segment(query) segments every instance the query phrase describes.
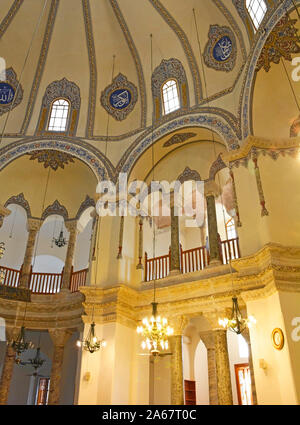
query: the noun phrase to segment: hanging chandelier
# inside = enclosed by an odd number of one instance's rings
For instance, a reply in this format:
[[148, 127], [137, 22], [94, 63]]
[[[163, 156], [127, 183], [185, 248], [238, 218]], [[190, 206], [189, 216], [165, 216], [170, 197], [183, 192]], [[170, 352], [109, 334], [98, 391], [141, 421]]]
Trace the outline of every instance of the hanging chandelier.
[[8, 346], [12, 347], [16, 353], [18, 357], [16, 359], [16, 363], [20, 363], [20, 361], [19, 356], [25, 351], [29, 349], [34, 348], [34, 344], [30, 341], [26, 341], [25, 334], [25, 328], [26, 327], [22, 326], [20, 332], [17, 337], [17, 338], [12, 340], [8, 342]]
[[59, 247], [59, 248], [65, 246], [68, 242], [65, 238], [63, 232], [63, 230], [61, 230], [58, 238], [53, 238], [53, 243], [54, 241], [55, 245]]
[[240, 311], [237, 298], [233, 296], [232, 301], [233, 302], [232, 309], [231, 318], [229, 319], [227, 318], [219, 319], [219, 324], [225, 328], [230, 330], [236, 333], [237, 334], [241, 334], [247, 327], [251, 328], [252, 325], [256, 323], [256, 319], [252, 316], [249, 316], [245, 318], [244, 319]]
[[85, 340], [81, 341], [79, 339], [76, 343], [78, 347], [83, 347], [84, 350], [93, 353], [99, 350], [107, 345], [105, 340], [101, 340], [96, 336], [95, 331], [95, 327], [96, 325], [94, 321], [94, 309], [93, 307], [92, 322], [89, 331]]
[[148, 350], [151, 354], [151, 355], [156, 356], [160, 354], [160, 350], [168, 350], [169, 346], [168, 339], [169, 336], [173, 335], [173, 328], [170, 327], [166, 318], [162, 318], [157, 315], [157, 303], [153, 301], [152, 306], [152, 315], [150, 319], [146, 318], [142, 319], [142, 326], [137, 326], [137, 333], [143, 336], [144, 338], [141, 345], [144, 350]]
[[3, 257], [5, 249], [5, 244], [4, 242], [0, 242], [0, 259]]
[[29, 365], [33, 367], [36, 372], [40, 367], [42, 367], [45, 361], [45, 359], [42, 359], [40, 355], [40, 347], [37, 347], [36, 352], [36, 354], [34, 358], [24, 362], [18, 360], [21, 360], [18, 358], [16, 359], [16, 363], [23, 365]]

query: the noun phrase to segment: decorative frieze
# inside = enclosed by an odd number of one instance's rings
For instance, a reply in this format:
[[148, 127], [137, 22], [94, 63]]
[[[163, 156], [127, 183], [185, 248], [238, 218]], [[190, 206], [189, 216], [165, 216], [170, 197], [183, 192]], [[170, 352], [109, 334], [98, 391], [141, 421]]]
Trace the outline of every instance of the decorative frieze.
[[214, 69], [218, 71], [223, 71], [228, 72], [232, 71], [234, 67], [236, 62], [237, 52], [237, 46], [236, 42], [235, 37], [232, 31], [229, 27], [216, 25], [211, 25], [209, 30], [208, 37], [209, 39], [205, 47], [205, 50], [203, 55], [205, 64], [209, 67]]

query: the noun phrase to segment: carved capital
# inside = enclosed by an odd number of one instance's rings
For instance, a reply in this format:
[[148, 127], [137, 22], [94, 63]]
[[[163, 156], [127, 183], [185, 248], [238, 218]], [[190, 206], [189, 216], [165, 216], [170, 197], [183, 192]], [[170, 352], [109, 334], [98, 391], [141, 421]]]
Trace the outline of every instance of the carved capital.
[[75, 234], [78, 232], [77, 225], [77, 220], [70, 220], [65, 222], [65, 225], [69, 233], [72, 234], [72, 233]]
[[220, 187], [216, 184], [214, 180], [209, 180], [205, 182], [204, 187], [205, 197], [211, 196], [218, 197], [221, 193]]
[[33, 233], [37, 233], [39, 230], [41, 226], [42, 222], [40, 219], [36, 219], [30, 218], [27, 221], [27, 228], [28, 232]]
[[207, 350], [210, 349], [215, 349], [215, 343], [214, 338], [213, 331], [202, 331], [204, 332], [199, 332], [199, 335], [205, 346]]
[[49, 329], [49, 333], [53, 343], [55, 347], [64, 347], [67, 341], [70, 337], [72, 334], [72, 330], [68, 329], [55, 329], [53, 330]]
[[182, 335], [186, 326], [187, 326], [189, 320], [186, 316], [182, 315], [178, 316], [177, 316], [170, 318], [170, 326], [173, 327], [174, 331], [174, 336], [178, 335]]

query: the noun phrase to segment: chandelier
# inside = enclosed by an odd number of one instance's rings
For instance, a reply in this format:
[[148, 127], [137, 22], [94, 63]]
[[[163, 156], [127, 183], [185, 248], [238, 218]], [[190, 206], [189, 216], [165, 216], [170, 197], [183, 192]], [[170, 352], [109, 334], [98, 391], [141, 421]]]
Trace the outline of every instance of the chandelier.
[[65, 238], [63, 232], [63, 230], [61, 230], [58, 238], [53, 238], [53, 243], [54, 241], [55, 245], [59, 247], [59, 248], [64, 246], [66, 245], [68, 241]]
[[[34, 348], [34, 344], [30, 341], [26, 341], [25, 334], [25, 328], [26, 327], [22, 326], [20, 332], [17, 337], [17, 338], [12, 340], [8, 342], [8, 346], [12, 347], [16, 353], [18, 357], [19, 356], [25, 351], [29, 349]], [[16, 358], [16, 363], [20, 363], [20, 361], [19, 357]]]
[[156, 356], [160, 354], [160, 350], [168, 350], [169, 346], [168, 339], [169, 336], [173, 335], [173, 328], [170, 327], [166, 318], [162, 318], [159, 316], [157, 316], [157, 303], [153, 301], [152, 306], [152, 315], [150, 319], [146, 318], [142, 319], [142, 326], [137, 326], [137, 333], [143, 336], [144, 338], [141, 345], [143, 350], [148, 349], [152, 356]]
[[256, 319], [252, 316], [249, 316], [245, 318], [244, 319], [240, 311], [237, 298], [233, 296], [232, 301], [233, 303], [231, 317], [230, 319], [227, 318], [219, 319], [219, 324], [225, 328], [230, 330], [236, 333], [237, 334], [241, 334], [247, 327], [249, 328], [254, 324], [256, 323]]
[[27, 361], [23, 362], [18, 358], [16, 359], [16, 363], [23, 365], [29, 365], [33, 367], [36, 372], [44, 363], [46, 359], [42, 359], [40, 355], [40, 348], [39, 346], [36, 350], [36, 354], [34, 358]]
[[77, 342], [77, 346], [79, 347], [83, 347], [83, 349], [90, 352], [91, 353], [93, 353], [99, 350], [107, 345], [105, 340], [101, 340], [96, 336], [95, 331], [95, 326], [96, 326], [95, 322], [92, 322], [86, 339], [83, 341], [78, 340]]
[[5, 249], [5, 244], [4, 242], [0, 242], [0, 259], [3, 257]]

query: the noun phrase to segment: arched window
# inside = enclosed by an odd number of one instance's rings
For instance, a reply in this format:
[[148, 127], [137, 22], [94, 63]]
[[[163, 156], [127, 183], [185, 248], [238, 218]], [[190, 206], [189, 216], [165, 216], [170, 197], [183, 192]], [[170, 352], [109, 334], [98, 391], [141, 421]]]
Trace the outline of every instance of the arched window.
[[48, 126], [48, 131], [65, 132], [67, 128], [69, 113], [70, 105], [68, 101], [64, 99], [58, 99], [53, 102]]
[[246, 0], [246, 6], [249, 14], [252, 20], [254, 26], [256, 30], [258, 29], [266, 13], [267, 9], [267, 5], [265, 1], [266, 0]]
[[227, 238], [228, 240], [235, 239], [237, 236], [235, 226], [234, 219], [232, 218], [226, 222], [226, 228]]
[[163, 105], [164, 115], [165, 115], [174, 111], [180, 108], [179, 96], [178, 92], [178, 88], [176, 80], [170, 79], [162, 86]]

